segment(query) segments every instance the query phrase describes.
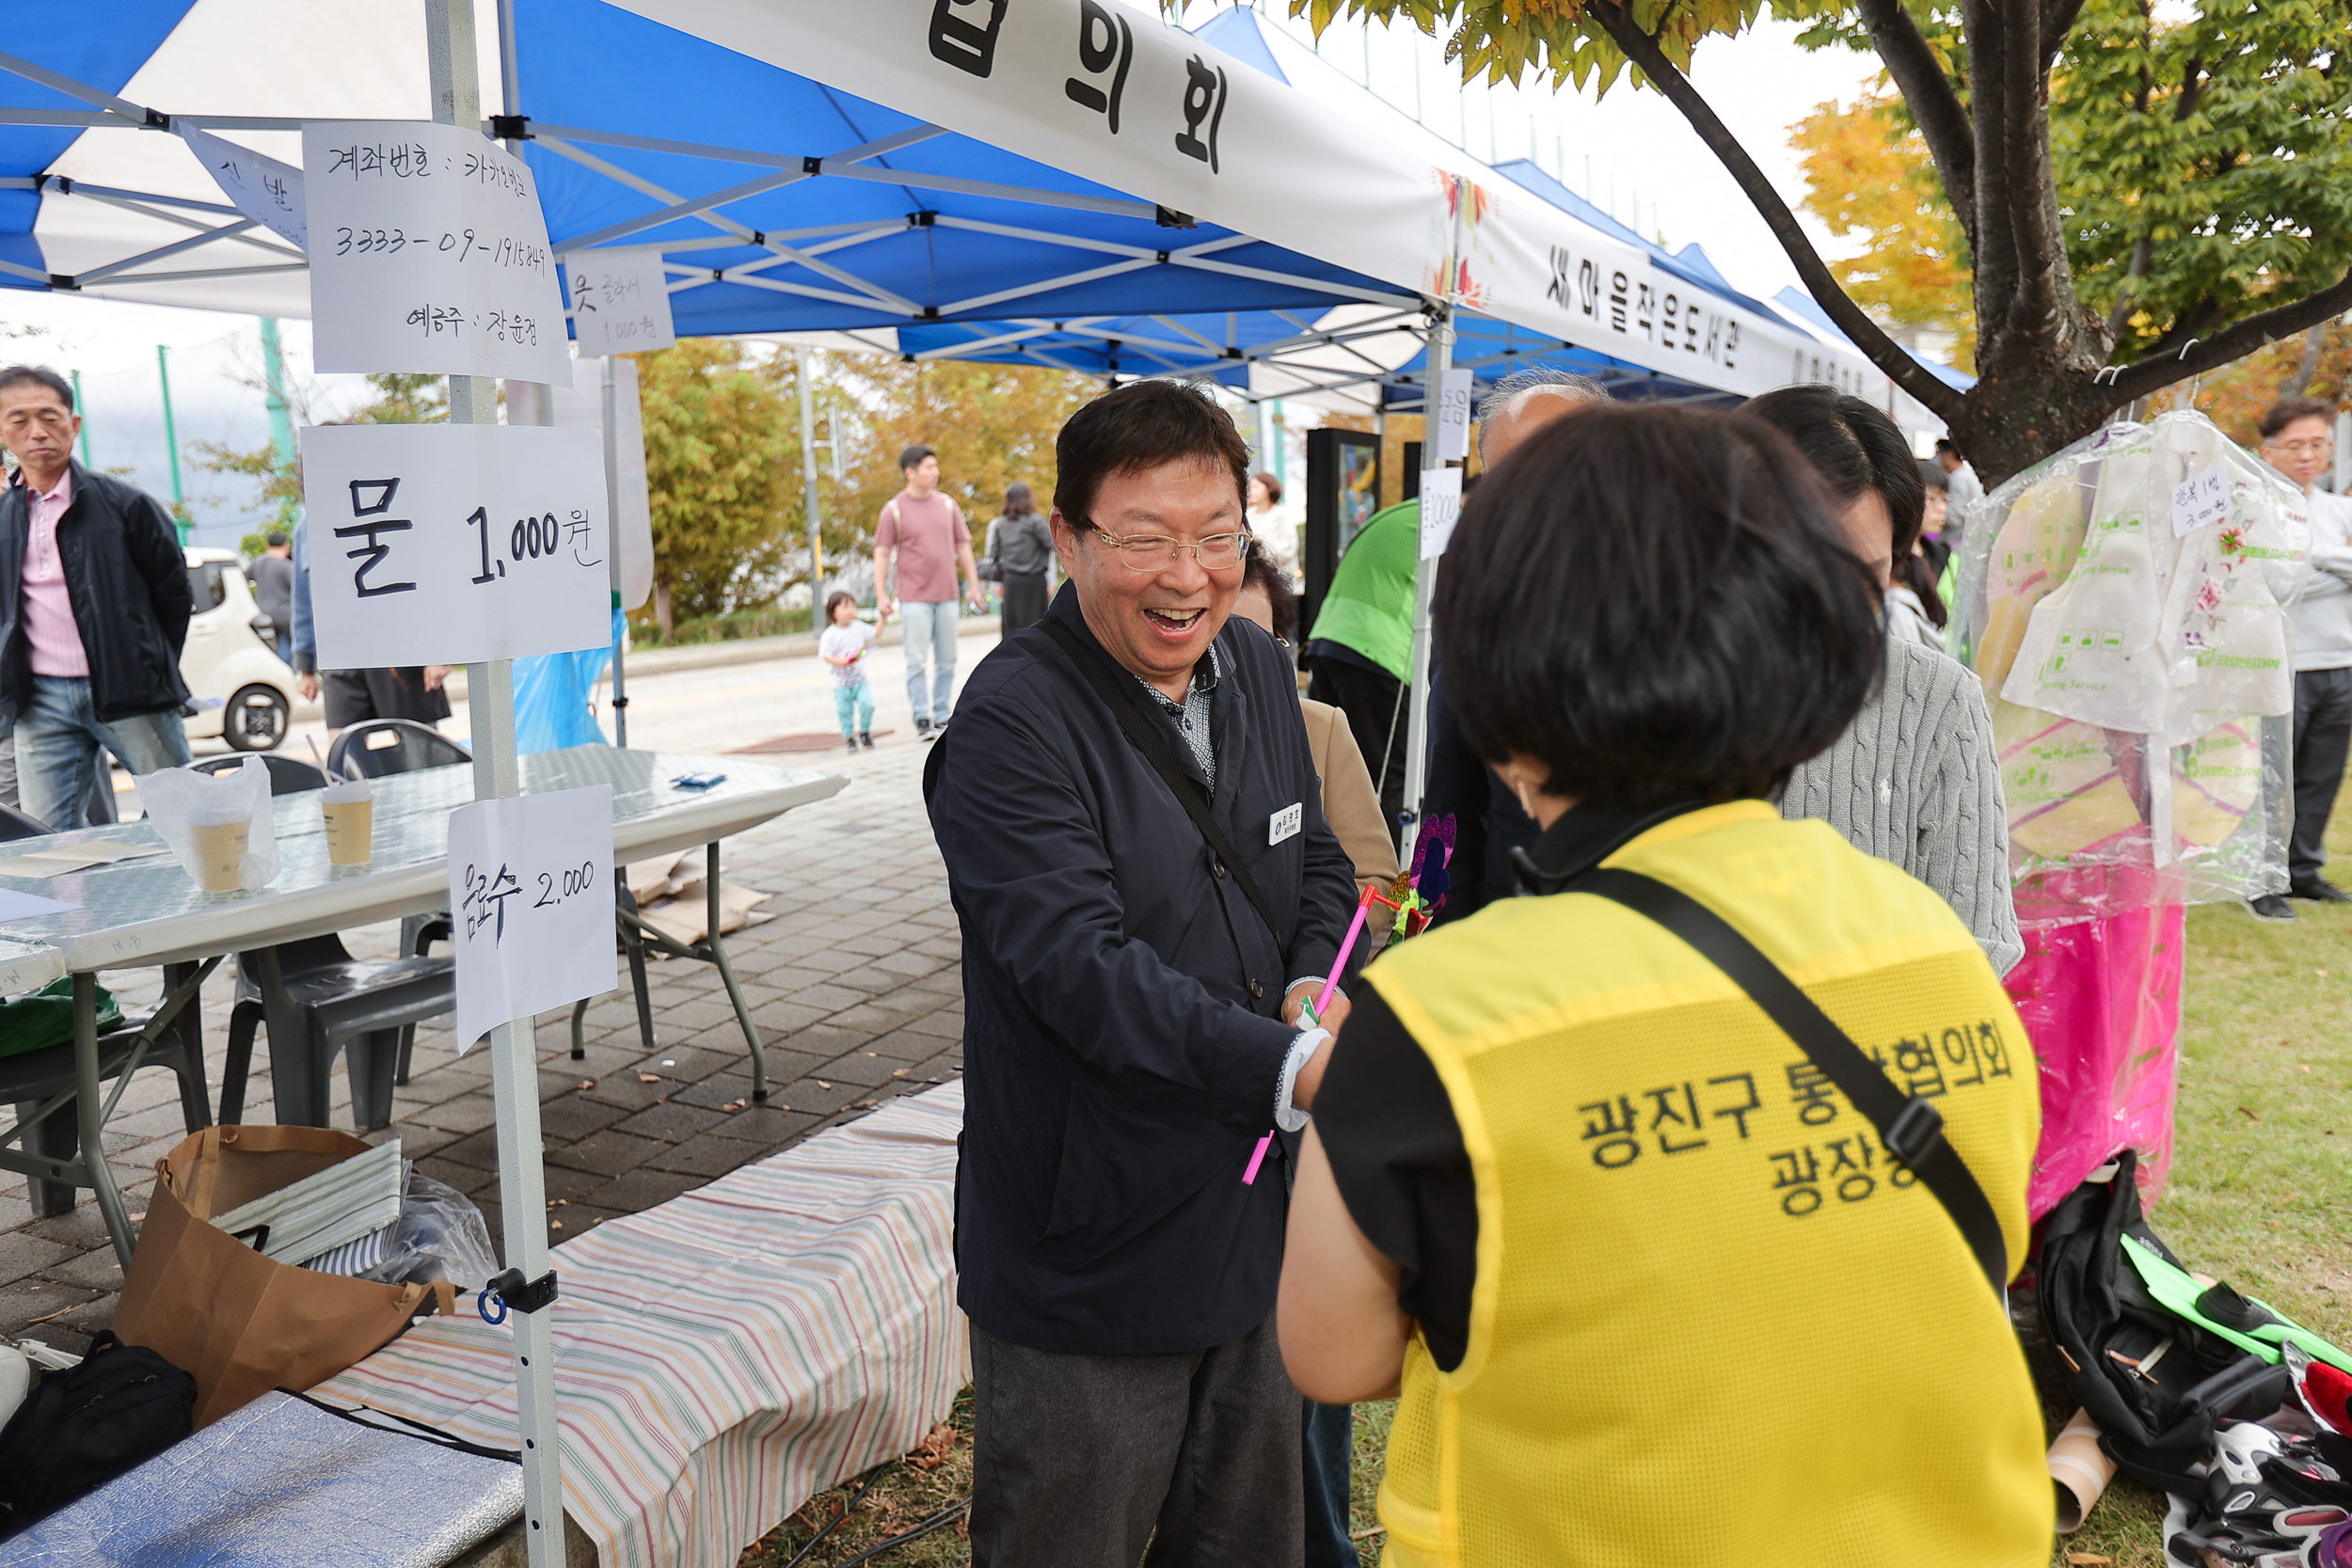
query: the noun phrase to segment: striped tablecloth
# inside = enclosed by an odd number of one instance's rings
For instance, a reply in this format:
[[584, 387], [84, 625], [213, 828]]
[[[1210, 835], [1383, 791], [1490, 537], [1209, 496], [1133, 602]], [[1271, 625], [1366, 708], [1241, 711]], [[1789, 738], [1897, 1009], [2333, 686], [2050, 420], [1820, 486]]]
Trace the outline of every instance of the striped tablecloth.
[[[818, 1490], [914, 1447], [970, 1375], [965, 1323], [955, 1303], [952, 1184], [963, 1101], [961, 1083], [892, 1101], [873, 1114], [637, 1215], [606, 1223], [555, 1253], [562, 1291], [553, 1318], [566, 1510], [598, 1547], [602, 1568], [724, 1565]], [[315, 1391], [322, 1397], [364, 1402], [476, 1442], [512, 1449], [518, 1443], [509, 1334], [470, 1315], [433, 1319]]]

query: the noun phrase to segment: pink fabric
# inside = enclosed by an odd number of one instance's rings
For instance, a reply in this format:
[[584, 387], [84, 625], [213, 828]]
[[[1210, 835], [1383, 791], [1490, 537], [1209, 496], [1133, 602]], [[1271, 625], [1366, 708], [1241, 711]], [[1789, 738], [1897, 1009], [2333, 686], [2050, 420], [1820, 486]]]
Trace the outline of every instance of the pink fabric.
[[31, 672], [40, 676], [87, 677], [90, 670], [70, 599], [56, 539], [57, 525], [72, 502], [72, 483], [70, 467], [49, 492], [29, 495], [29, 530], [23, 564], [23, 615], [29, 646]]
[[876, 546], [897, 549], [897, 597], [908, 602], [935, 603], [957, 599], [957, 568], [960, 549], [970, 543], [971, 535], [955, 503], [940, 491], [918, 499], [902, 491], [883, 507], [875, 539]]
[[2127, 1147], [2138, 1149], [2142, 1196], [2151, 1202], [2163, 1188], [2172, 1149], [2181, 1037], [2185, 925], [2184, 904], [2171, 902], [2058, 925], [2025, 927], [2026, 955], [2004, 981], [2034, 1047], [2040, 1076], [2042, 1125], [2028, 1190], [2029, 1215], [2038, 1221], [2108, 1158]]

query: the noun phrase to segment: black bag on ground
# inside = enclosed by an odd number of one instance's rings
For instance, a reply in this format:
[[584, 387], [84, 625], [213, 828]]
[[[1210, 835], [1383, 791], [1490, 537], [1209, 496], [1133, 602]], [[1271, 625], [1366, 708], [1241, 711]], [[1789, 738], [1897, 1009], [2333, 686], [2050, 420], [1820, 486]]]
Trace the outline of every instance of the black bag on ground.
[[45, 1374], [0, 1433], [0, 1537], [11, 1535], [125, 1472], [188, 1435], [197, 1390], [194, 1378], [152, 1351], [125, 1345], [110, 1331], [101, 1331], [79, 1366]]
[[2061, 1202], [2044, 1223], [2038, 1267], [2042, 1313], [2050, 1339], [2071, 1370], [2070, 1386], [2101, 1433], [2103, 1446], [2123, 1472], [2145, 1484], [2180, 1496], [2201, 1496], [2205, 1484], [2190, 1469], [2209, 1460], [2218, 1417], [2265, 1418], [2293, 1397], [2288, 1372], [2159, 1305], [2125, 1257], [2121, 1241], [2126, 1234], [2178, 1267], [2179, 1261], [2143, 1219], [2136, 1180], [2136, 1155], [2126, 1150], [2108, 1182], [2087, 1181]]

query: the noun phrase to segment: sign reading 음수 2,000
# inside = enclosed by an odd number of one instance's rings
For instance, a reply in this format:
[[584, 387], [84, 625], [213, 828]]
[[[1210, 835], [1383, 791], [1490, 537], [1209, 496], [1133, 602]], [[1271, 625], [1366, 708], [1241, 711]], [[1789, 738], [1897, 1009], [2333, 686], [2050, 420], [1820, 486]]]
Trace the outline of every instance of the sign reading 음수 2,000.
[[310, 427], [302, 431], [308, 565], [319, 666], [325, 670], [469, 663], [605, 646], [611, 638], [610, 535], [599, 436], [595, 430], [557, 427], [420, 424]]
[[469, 374], [569, 386], [571, 375], [562, 292], [534, 180], [527, 165], [473, 130], [421, 121], [323, 121], [304, 125], [302, 182], [306, 198], [315, 367], [323, 372]]
[[613, 989], [617, 976], [612, 924], [613, 788], [603, 784], [540, 795], [478, 801], [458, 808], [450, 815], [448, 847], [449, 897], [456, 967], [457, 1038], [460, 1054], [495, 1026]]

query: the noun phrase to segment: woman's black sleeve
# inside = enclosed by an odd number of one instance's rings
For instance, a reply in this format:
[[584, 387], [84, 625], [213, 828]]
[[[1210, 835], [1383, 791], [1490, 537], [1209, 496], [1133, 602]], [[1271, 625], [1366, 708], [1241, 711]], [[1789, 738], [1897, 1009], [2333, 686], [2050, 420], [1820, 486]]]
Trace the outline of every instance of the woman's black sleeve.
[[1400, 1268], [1399, 1307], [1421, 1323], [1436, 1363], [1447, 1370], [1458, 1365], [1466, 1348], [1475, 1269], [1478, 1223], [1474, 1181], [1461, 1132], [1448, 1095], [1427, 1055], [1375, 989], [1361, 986], [1312, 1105], [1313, 1119], [1348, 1212], [1368, 1241]]

